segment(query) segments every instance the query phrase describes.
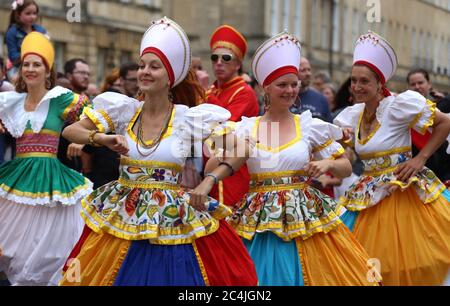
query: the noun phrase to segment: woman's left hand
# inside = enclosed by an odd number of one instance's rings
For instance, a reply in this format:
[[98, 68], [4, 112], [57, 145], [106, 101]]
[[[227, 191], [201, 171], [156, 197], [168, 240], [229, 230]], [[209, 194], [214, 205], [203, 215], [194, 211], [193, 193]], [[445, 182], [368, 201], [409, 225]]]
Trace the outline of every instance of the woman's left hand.
[[304, 168], [308, 175], [314, 178], [318, 178], [332, 169], [332, 162], [334, 161], [328, 160], [319, 160], [321, 161], [316, 161], [308, 163]]
[[406, 182], [424, 168], [426, 161], [425, 159], [421, 158], [417, 155], [416, 157], [404, 163], [400, 164], [396, 171], [394, 173], [399, 181]]
[[206, 209], [205, 203], [208, 195], [214, 185], [214, 180], [210, 177], [206, 177], [194, 190], [190, 192], [190, 205], [199, 211], [205, 211]]

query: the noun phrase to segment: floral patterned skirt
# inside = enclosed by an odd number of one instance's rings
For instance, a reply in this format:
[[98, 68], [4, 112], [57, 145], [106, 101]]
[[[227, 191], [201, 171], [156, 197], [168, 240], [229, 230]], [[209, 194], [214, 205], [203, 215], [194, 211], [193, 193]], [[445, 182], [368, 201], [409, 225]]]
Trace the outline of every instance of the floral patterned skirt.
[[382, 278], [373, 269], [368, 255], [359, 243], [342, 223], [334, 211], [336, 204], [334, 200], [308, 185], [309, 178], [304, 176], [279, 177], [252, 181], [250, 192], [228, 220], [242, 238], [255, 264], [260, 285], [267, 286], [295, 286], [302, 285], [323, 286], [327, 285], [364, 286], [378, 285]]

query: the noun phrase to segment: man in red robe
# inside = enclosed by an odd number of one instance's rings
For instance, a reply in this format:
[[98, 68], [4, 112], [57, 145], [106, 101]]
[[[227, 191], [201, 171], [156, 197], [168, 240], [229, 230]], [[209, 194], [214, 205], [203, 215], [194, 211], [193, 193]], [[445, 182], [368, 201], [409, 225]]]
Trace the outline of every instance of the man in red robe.
[[[237, 30], [230, 26], [224, 25], [215, 30], [211, 38], [210, 47], [212, 53], [211, 59], [216, 80], [207, 93], [207, 103], [215, 104], [229, 110], [232, 116], [230, 120], [236, 122], [240, 121], [244, 117], [254, 117], [259, 115], [259, 106], [256, 95], [253, 90], [244, 80], [239, 74], [241, 70], [244, 57], [247, 51], [247, 43], [245, 39]], [[223, 182], [223, 190], [217, 186], [213, 188], [210, 194], [212, 197], [221, 200], [225, 204], [229, 206], [233, 206], [242, 199], [249, 189], [249, 184], [250, 178], [246, 165], [239, 170], [233, 176], [226, 178]]]

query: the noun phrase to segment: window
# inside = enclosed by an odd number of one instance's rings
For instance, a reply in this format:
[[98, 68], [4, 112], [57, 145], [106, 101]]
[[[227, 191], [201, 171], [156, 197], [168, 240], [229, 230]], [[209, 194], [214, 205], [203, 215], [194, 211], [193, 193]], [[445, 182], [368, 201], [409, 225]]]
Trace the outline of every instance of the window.
[[106, 48], [99, 48], [97, 54], [97, 78], [96, 82], [97, 84], [101, 84], [103, 82], [103, 78], [105, 74], [106, 70], [106, 62], [108, 54], [108, 49]]
[[121, 65], [127, 63], [134, 61], [132, 59], [132, 52], [128, 51], [121, 51], [120, 59], [120, 63]]
[[355, 43], [357, 39], [358, 39], [360, 35], [359, 30], [359, 19], [360, 15], [357, 9], [355, 8], [353, 9], [352, 24], [352, 42]]
[[55, 51], [55, 70], [58, 72], [63, 72], [64, 70], [65, 59], [66, 49], [66, 44], [62, 42], [53, 42], [54, 47]]
[[333, 34], [333, 45], [332, 47], [333, 51], [339, 51], [340, 47], [340, 1], [338, 0], [333, 0], [333, 30], [332, 28]]
[[349, 39], [349, 37], [351, 37], [349, 32], [350, 14], [350, 10], [348, 6], [346, 6], [345, 5], [343, 15], [344, 13], [343, 20], [343, 29], [342, 33], [343, 37], [343, 48], [345, 53], [350, 53], [351, 51], [351, 43]]
[[324, 49], [328, 49], [329, 47], [330, 24], [331, 14], [331, 5], [330, 1], [326, 0], [322, 0], [322, 4], [321, 29], [321, 36], [320, 34], [321, 40], [321, 47]]
[[448, 58], [447, 56], [448, 64], [447, 70], [449, 77], [450, 75], [450, 39], [448, 42]]
[[284, 0], [283, 13], [283, 27], [282, 31], [287, 30], [290, 32], [289, 26], [290, 24], [290, 0]]
[[279, 33], [279, 9], [280, 1], [278, 0], [272, 0], [271, 15], [271, 31], [270, 31], [272, 36], [277, 35], [275, 34]]
[[319, 34], [318, 31], [318, 27], [319, 9], [320, 1], [316, 0], [317, 1], [313, 1], [312, 11], [312, 15], [311, 34], [311, 43], [313, 47], [317, 47], [318, 43], [318, 38]]
[[294, 32], [295, 36], [301, 40], [302, 36], [302, 23], [301, 25], [302, 19], [301, 12], [302, 12], [301, 8], [302, 4], [302, 0], [296, 0], [296, 6], [294, 12], [295, 31]]
[[418, 61], [417, 43], [417, 33], [415, 29], [412, 29], [412, 36], [411, 43], [412, 41], [411, 50], [411, 62], [412, 62], [414, 66], [417, 66], [419, 64]]
[[[2, 47], [0, 47], [0, 55], [1, 57], [5, 57], [5, 63], [6, 61], [6, 56], [4, 56], [4, 48]], [[2, 43], [3, 45], [4, 39], [4, 34], [2, 33], [0, 33], [0, 40]]]

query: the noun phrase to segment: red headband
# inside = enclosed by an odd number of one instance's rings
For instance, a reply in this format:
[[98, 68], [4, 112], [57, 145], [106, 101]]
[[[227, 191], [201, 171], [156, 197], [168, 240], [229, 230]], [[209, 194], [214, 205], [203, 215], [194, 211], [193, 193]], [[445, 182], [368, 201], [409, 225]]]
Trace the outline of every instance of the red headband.
[[269, 85], [278, 78], [287, 74], [294, 74], [298, 76], [299, 74], [298, 68], [297, 68], [293, 66], [285, 66], [277, 69], [267, 76], [268, 77], [264, 80], [263, 87], [265, 87]]

